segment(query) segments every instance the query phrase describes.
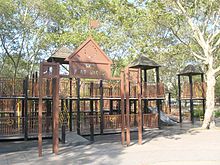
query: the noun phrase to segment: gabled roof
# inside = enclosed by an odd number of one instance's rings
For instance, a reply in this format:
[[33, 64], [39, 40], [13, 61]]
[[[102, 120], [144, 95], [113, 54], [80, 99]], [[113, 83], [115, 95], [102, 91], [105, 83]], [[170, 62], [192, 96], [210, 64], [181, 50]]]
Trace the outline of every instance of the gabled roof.
[[61, 64], [69, 64], [67, 63], [69, 62], [64, 60], [71, 55], [72, 51], [68, 48], [64, 46], [62, 46], [62, 47], [56, 50], [47, 60], [49, 62], [53, 62], [51, 61], [58, 62]]
[[139, 57], [132, 62], [131, 63], [129, 66], [131, 68], [136, 68], [147, 69], [151, 69], [156, 68], [161, 66], [154, 61], [148, 58], [144, 55], [140, 55]]
[[88, 63], [103, 64], [112, 64], [112, 61], [105, 53], [100, 47], [93, 39], [92, 37], [89, 37], [86, 41], [81, 44], [70, 56], [65, 59], [65, 61], [82, 62]]
[[204, 74], [204, 73], [201, 68], [200, 66], [196, 65], [195, 66], [191, 64], [188, 65], [181, 71], [180, 72], [178, 75], [188, 76], [189, 75], [199, 75]]

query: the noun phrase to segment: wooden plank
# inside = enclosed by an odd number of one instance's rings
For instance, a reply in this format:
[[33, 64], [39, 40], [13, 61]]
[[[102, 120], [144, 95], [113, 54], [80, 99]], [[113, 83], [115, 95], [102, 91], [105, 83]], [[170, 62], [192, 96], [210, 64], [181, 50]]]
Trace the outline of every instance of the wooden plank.
[[40, 69], [39, 84], [39, 96], [38, 111], [38, 156], [41, 157], [42, 155], [42, 109], [43, 105], [42, 94], [42, 74], [41, 76], [42, 70], [42, 64], [40, 64]]
[[121, 126], [121, 141], [122, 145], [124, 145], [125, 139], [125, 117], [124, 112], [125, 108], [124, 103], [124, 86], [125, 88], [124, 83], [124, 71], [121, 71], [121, 88], [120, 86], [121, 94], [121, 104], [120, 102], [121, 106], [121, 123], [122, 121]]
[[142, 110], [141, 101], [141, 69], [137, 69], [139, 70], [138, 73], [138, 78], [137, 76], [138, 80], [137, 82], [138, 90], [138, 144], [141, 145], [142, 143], [142, 112], [141, 108]]
[[128, 147], [130, 144], [130, 107], [129, 92], [129, 68], [126, 68], [125, 73], [125, 81], [126, 87], [125, 87], [126, 103], [126, 129], [127, 127], [126, 132], [126, 143]]

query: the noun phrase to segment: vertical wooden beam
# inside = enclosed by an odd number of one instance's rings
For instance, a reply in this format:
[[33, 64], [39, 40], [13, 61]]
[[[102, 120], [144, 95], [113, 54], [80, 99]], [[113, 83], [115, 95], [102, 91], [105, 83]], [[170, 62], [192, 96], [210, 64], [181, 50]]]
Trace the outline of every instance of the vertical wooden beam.
[[[160, 101], [157, 97], [156, 104], [157, 104], [158, 116], [158, 128], [160, 129], [161, 124], [160, 123], [160, 118], [161, 104], [161, 99]], [[156, 92], [158, 97], [159, 90], [159, 80], [160, 82], [159, 75], [159, 67], [156, 67], [156, 79], [157, 87], [157, 91]]]
[[39, 91], [39, 96], [38, 111], [38, 156], [41, 157], [42, 155], [42, 109], [43, 105], [42, 94], [42, 71], [43, 73], [42, 69], [43, 65], [42, 67], [42, 62], [40, 65], [40, 72], [39, 81], [39, 85], [38, 89]]
[[191, 118], [191, 122], [194, 123], [194, 116], [193, 111], [194, 113], [193, 106], [193, 86], [192, 75], [189, 75], [190, 90], [190, 110]]
[[69, 130], [72, 131], [72, 122], [73, 118], [72, 109], [72, 78], [70, 78], [70, 93], [69, 106], [69, 117], [70, 115], [69, 124]]
[[34, 96], [37, 96], [38, 90], [37, 92], [38, 79], [38, 72], [35, 72], [35, 82], [34, 89], [35, 93], [34, 91]]
[[24, 104], [25, 108], [24, 106], [25, 112], [24, 110], [25, 114], [24, 113], [25, 117], [24, 115], [25, 118], [25, 125], [24, 140], [27, 141], [28, 139], [28, 83], [29, 79], [28, 81], [28, 75], [25, 80], [25, 97]]
[[126, 138], [127, 146], [131, 145], [130, 144], [130, 107], [129, 103], [130, 105], [129, 94], [129, 68], [126, 68], [125, 73], [125, 78], [126, 78], [125, 82], [126, 86], [125, 88], [126, 102], [126, 128], [127, 126], [126, 133]]
[[169, 113], [171, 113], [171, 93], [168, 93], [168, 103], [169, 109]]
[[202, 95], [203, 101], [202, 99], [203, 109], [203, 119], [205, 116], [205, 99], [206, 101], [205, 97], [206, 93], [205, 95], [204, 82], [204, 74], [201, 74], [202, 90]]
[[104, 126], [104, 117], [103, 102], [103, 80], [100, 80], [100, 115], [101, 113], [100, 122], [100, 134], [103, 134]]
[[80, 78], [77, 78], [77, 134], [80, 135]]
[[181, 88], [180, 75], [178, 75], [178, 94], [179, 108], [179, 122], [182, 123], [182, 112], [181, 107], [182, 109], [181, 104]]
[[52, 79], [53, 95], [52, 93], [53, 97], [53, 152], [56, 154], [58, 154], [59, 144], [59, 79], [60, 78], [56, 77]]
[[148, 112], [147, 107], [147, 102], [146, 98], [147, 92], [147, 71], [145, 68], [144, 73], [144, 97], [143, 95], [144, 99], [144, 113], [146, 114]]
[[93, 103], [93, 91], [94, 85], [92, 81], [90, 84], [90, 100], [91, 98], [90, 103], [90, 141], [92, 141], [93, 143], [94, 139], [94, 121], [93, 112], [94, 108]]
[[121, 123], [122, 121], [121, 125], [122, 123], [121, 128], [121, 141], [122, 145], [124, 145], [125, 139], [125, 117], [124, 112], [125, 108], [124, 103], [124, 86], [125, 88], [124, 79], [124, 71], [121, 71], [121, 76], [120, 74], [121, 82], [120, 86], [121, 94], [121, 104], [120, 102], [121, 106]]
[[137, 79], [138, 79], [137, 83], [138, 89], [138, 143], [139, 145], [142, 144], [142, 113], [141, 106], [142, 108], [141, 103], [141, 69], [138, 69], [138, 75]]
[[35, 85], [34, 86], [35, 82], [35, 74], [32, 74], [32, 82], [31, 86], [32, 84], [31, 89], [31, 95], [33, 98], [34, 95], [34, 91], [35, 93], [34, 89]]
[[109, 107], [110, 109], [109, 114], [112, 115], [113, 113], [113, 100], [110, 99], [109, 102], [110, 102]]

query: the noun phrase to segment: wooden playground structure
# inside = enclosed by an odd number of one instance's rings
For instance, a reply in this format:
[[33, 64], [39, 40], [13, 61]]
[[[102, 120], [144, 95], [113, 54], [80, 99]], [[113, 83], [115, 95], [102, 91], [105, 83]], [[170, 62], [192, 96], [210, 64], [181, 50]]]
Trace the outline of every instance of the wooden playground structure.
[[[94, 135], [108, 133], [121, 132], [122, 144], [124, 144], [126, 135], [126, 144], [130, 145], [130, 130], [138, 130], [138, 136], [139, 144], [142, 144], [142, 130], [146, 128], [160, 128], [160, 112], [162, 109], [165, 98], [165, 91], [163, 83], [159, 80], [159, 65], [153, 61], [142, 55], [123, 70], [120, 77], [111, 77], [111, 66], [112, 62], [108, 57], [90, 36], [86, 41], [79, 46], [73, 53], [64, 47], [60, 49], [47, 60], [40, 64], [40, 72], [27, 76], [24, 80], [20, 79], [0, 78], [0, 137], [6, 138], [13, 137], [22, 137], [27, 141], [29, 138], [38, 137], [39, 147], [39, 156], [42, 156], [42, 137], [53, 137], [53, 153], [58, 154], [59, 131], [63, 132], [61, 136], [65, 138], [65, 131], [75, 131], [80, 135], [90, 135], [90, 140], [94, 141]], [[62, 74], [61, 69], [64, 64], [68, 65], [69, 74]], [[148, 72], [154, 72], [154, 82], [148, 82]], [[153, 106], [157, 108], [157, 113], [149, 111], [148, 106]]]

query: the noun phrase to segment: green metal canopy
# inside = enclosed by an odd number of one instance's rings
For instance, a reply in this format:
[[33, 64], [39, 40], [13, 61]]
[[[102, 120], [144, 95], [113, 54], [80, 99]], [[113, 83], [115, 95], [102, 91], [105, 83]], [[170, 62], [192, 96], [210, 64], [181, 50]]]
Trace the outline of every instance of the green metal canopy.
[[144, 55], [140, 55], [139, 57], [132, 62], [129, 66], [129, 68], [140, 68], [143, 70], [147, 69], [146, 70], [160, 67], [161, 66], [154, 61], [148, 58]]
[[180, 72], [178, 75], [188, 76], [191, 75], [200, 75], [204, 74], [204, 73], [201, 68], [200, 66], [196, 65], [188, 64], [190, 65], [188, 65], [181, 71]]
[[57, 62], [61, 64], [68, 64], [69, 62], [70, 61], [65, 61], [65, 59], [71, 55], [73, 51], [72, 51], [68, 48], [64, 46], [60, 48], [47, 59], [48, 62]]

